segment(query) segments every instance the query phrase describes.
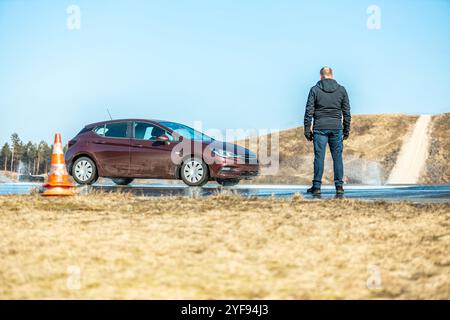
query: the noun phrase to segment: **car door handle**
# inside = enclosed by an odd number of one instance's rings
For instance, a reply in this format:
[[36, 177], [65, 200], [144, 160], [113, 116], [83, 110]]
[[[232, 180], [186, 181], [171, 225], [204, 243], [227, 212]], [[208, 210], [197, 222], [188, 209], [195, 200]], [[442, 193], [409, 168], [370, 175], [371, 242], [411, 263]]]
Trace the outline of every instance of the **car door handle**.
[[99, 140], [94, 140], [93, 143], [98, 144], [104, 144], [107, 142]]
[[141, 144], [134, 144], [133, 147], [143, 148], [142, 147], [144, 146]]

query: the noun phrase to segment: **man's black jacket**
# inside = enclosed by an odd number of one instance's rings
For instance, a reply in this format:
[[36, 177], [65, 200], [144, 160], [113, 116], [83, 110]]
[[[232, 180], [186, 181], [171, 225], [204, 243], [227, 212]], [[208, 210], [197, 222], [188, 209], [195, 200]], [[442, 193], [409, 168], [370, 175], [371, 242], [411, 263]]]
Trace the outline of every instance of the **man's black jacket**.
[[349, 101], [347, 93], [344, 87], [340, 85], [333, 79], [324, 79], [317, 82], [315, 86], [311, 88], [307, 101], [304, 119], [304, 125], [305, 133], [310, 132], [312, 119], [314, 119], [314, 129], [343, 129], [344, 134], [348, 135], [350, 131], [351, 118]]

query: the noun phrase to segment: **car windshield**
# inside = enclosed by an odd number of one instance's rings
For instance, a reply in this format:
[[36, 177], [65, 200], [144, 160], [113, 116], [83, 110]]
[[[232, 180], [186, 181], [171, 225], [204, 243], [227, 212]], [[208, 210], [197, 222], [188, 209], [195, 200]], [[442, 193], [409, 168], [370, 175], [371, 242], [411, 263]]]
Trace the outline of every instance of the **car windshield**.
[[172, 130], [182, 136], [192, 140], [199, 141], [213, 141], [214, 139], [192, 128], [182, 124], [172, 122], [164, 121], [159, 123], [160, 124]]

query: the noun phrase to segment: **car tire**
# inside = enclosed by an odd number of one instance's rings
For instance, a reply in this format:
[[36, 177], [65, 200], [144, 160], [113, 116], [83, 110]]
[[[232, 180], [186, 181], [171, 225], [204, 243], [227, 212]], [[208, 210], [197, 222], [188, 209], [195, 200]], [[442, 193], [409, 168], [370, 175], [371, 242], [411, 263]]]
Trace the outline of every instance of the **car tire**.
[[72, 167], [72, 176], [77, 183], [83, 185], [90, 185], [96, 182], [98, 178], [97, 168], [95, 162], [91, 158], [87, 157], [81, 157], [76, 159]]
[[226, 187], [230, 186], [234, 186], [238, 184], [239, 184], [240, 180], [238, 179], [216, 179], [216, 182], [220, 184], [222, 186]]
[[116, 185], [125, 186], [130, 184], [134, 179], [132, 178], [112, 178], [112, 180]]
[[186, 159], [183, 163], [180, 170], [180, 175], [184, 183], [190, 186], [202, 186], [207, 183], [209, 179], [209, 175], [208, 168], [204, 161], [196, 157]]

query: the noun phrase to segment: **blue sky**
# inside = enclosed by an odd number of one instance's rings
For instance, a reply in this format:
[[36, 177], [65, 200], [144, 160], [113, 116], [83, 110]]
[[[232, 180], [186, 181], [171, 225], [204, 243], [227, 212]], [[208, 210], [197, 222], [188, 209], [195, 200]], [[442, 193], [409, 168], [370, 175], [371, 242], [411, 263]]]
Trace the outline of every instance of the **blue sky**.
[[[50, 1], [0, 0], [0, 143], [8, 140], [11, 133], [16, 131], [25, 140], [51, 140], [55, 131], [60, 131], [67, 142], [85, 124], [106, 119], [108, 106], [114, 118], [132, 117], [166, 119], [193, 125], [194, 121], [201, 120], [205, 128], [261, 128], [284, 129], [302, 124], [306, 95], [318, 79], [318, 70], [324, 65], [333, 66], [337, 80], [348, 89], [353, 114], [378, 113], [441, 113], [450, 111], [450, 1], [440, 0], [374, 1], [222, 0], [94, 1]], [[66, 9], [71, 4], [78, 5], [81, 11], [81, 30], [68, 30], [66, 23], [68, 16]], [[365, 24], [369, 16], [366, 11], [370, 4], [378, 5], [381, 10], [381, 30], [369, 30]]]

